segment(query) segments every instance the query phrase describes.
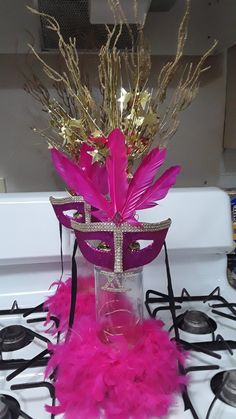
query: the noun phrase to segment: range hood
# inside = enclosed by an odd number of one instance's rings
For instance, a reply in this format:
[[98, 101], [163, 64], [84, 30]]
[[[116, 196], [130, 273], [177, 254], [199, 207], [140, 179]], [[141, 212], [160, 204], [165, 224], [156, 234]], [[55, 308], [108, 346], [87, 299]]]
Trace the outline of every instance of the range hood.
[[[137, 20], [142, 22], [145, 21], [148, 12], [165, 12], [170, 10], [173, 6], [176, 0], [137, 0], [137, 9], [135, 14], [134, 11], [134, 0], [120, 0], [120, 4], [123, 12], [124, 12], [127, 21], [131, 24], [135, 23]], [[108, 0], [88, 0], [90, 23], [93, 24], [114, 24], [114, 16], [111, 10], [108, 5]]]
[[[108, 5], [108, 0], [37, 0], [37, 6], [39, 11], [50, 14], [56, 18], [60, 24], [62, 33], [65, 38], [76, 37], [79, 53], [96, 53], [106, 39], [106, 33], [105, 24], [111, 24], [113, 18]], [[190, 35], [185, 48], [186, 55], [199, 55], [212, 45], [214, 39], [219, 40], [218, 48], [216, 52], [220, 52], [236, 43], [236, 0], [192, 0], [189, 30]], [[186, 8], [186, 0], [137, 0], [140, 20], [147, 14], [145, 25], [145, 34], [153, 54], [164, 55], [171, 55], [175, 53], [176, 47], [176, 38], [179, 24]], [[41, 19], [41, 41], [42, 51], [49, 51], [57, 48], [57, 36], [47, 29], [44, 19]], [[133, 0], [120, 0], [130, 25], [134, 24]], [[130, 47], [130, 38], [127, 29], [124, 24], [123, 31], [119, 41], [118, 47], [122, 49]], [[136, 36], [134, 29], [134, 37]]]
[[[43, 20], [29, 12], [26, 8], [26, 4], [53, 16], [59, 21], [63, 35], [67, 38], [71, 36], [77, 38], [77, 45], [79, 53], [96, 53], [106, 38], [104, 24], [94, 24], [90, 23], [89, 0], [9, 0], [0, 2], [0, 23], [3, 35], [0, 39], [0, 53], [28, 53], [28, 43], [33, 44], [38, 53], [57, 52], [57, 36], [47, 29]], [[212, 45], [214, 39], [219, 39], [219, 44], [216, 53], [236, 44], [236, 0], [191, 0], [191, 8], [189, 28], [189, 34], [185, 49], [185, 55], [199, 55]], [[186, 6], [186, 0], [152, 0], [149, 7], [145, 24], [145, 35], [153, 55], [173, 55], [176, 51], [176, 42], [178, 27]], [[129, 47], [129, 37], [125, 28], [119, 46], [121, 48]], [[123, 0], [128, 3], [133, 0]]]
[[[105, 25], [110, 25], [114, 24], [114, 16], [109, 6], [109, 0], [39, 0], [36, 2], [38, 11], [55, 17], [60, 25], [62, 33], [65, 38], [74, 37], [78, 40], [78, 47], [81, 52], [97, 52], [106, 39], [106, 30]], [[135, 23], [136, 19], [141, 22], [145, 21], [148, 12], [168, 12], [174, 5], [177, 0], [137, 0], [137, 14], [134, 13], [134, 0], [120, 0], [121, 7], [127, 20], [134, 32], [134, 39], [137, 35], [135, 28]], [[54, 33], [48, 30], [44, 19], [41, 19], [41, 29], [42, 51], [49, 51], [57, 48], [57, 38]], [[120, 40], [119, 38], [118, 48], [122, 49], [130, 47], [130, 38], [127, 29], [124, 24]]]
[[[88, 0], [89, 19], [91, 24], [114, 24], [115, 19], [107, 0]], [[120, 0], [120, 4], [123, 12], [127, 20], [130, 24], [134, 24], [137, 18], [138, 21], [144, 21], [149, 10], [150, 6], [151, 0], [144, 0], [137, 2], [138, 6], [136, 13], [134, 13], [134, 4], [133, 0]]]

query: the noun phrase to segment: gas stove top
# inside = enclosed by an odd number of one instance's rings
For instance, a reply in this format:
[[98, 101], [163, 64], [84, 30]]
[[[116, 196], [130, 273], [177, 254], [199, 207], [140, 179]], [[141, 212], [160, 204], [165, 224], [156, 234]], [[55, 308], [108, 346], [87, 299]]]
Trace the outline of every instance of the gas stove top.
[[[166, 329], [169, 329], [171, 338], [175, 339], [189, 353], [186, 365], [181, 372], [188, 376], [188, 384], [182, 395], [177, 395], [175, 404], [166, 419], [196, 418], [201, 419], [234, 419], [236, 412], [236, 303], [232, 303], [228, 298], [234, 292], [228, 285], [223, 296], [218, 286], [210, 294], [192, 295], [184, 288], [180, 295], [165, 294], [154, 290], [147, 290], [146, 295], [146, 308], [151, 317], [163, 320]], [[49, 342], [55, 342], [60, 339], [59, 335], [52, 337], [47, 331], [51, 324], [58, 323], [56, 318], [51, 319], [51, 323], [45, 327], [46, 314], [41, 305], [31, 308], [19, 308], [16, 300], [10, 309], [0, 310], [0, 348], [1, 352], [0, 369], [0, 418], [9, 419], [25, 418], [39, 419], [55, 417], [45, 411], [45, 405], [51, 406], [55, 404], [53, 378], [45, 379], [45, 368], [50, 355], [47, 347]]]
[[236, 313], [235, 290], [225, 283], [222, 292], [219, 285], [207, 294], [192, 294], [184, 287], [179, 294], [174, 294], [171, 278], [169, 272], [168, 256], [166, 253], [167, 261], [168, 293], [159, 292], [154, 290], [147, 290], [146, 295], [146, 306], [148, 314], [153, 318], [162, 319], [171, 336], [184, 350], [189, 351], [185, 368], [181, 368], [181, 372], [188, 377], [188, 383], [182, 395], [184, 403], [184, 409], [186, 414], [195, 419], [234, 419], [236, 414]]
[[[45, 412], [45, 405], [51, 405], [55, 403], [53, 382], [49, 380], [45, 380], [45, 367], [47, 363], [49, 355], [48, 348], [48, 343], [55, 341], [59, 336], [52, 338], [46, 331], [50, 324], [46, 328], [44, 324], [46, 317], [41, 305], [33, 310], [33, 314], [31, 314], [32, 309], [22, 308], [18, 308], [18, 303], [15, 301], [10, 309], [0, 310], [0, 414], [0, 418], [7, 419], [15, 419], [20, 418], [31, 419], [40, 419], [53, 417]], [[56, 319], [52, 320], [53, 323]]]
[[[157, 221], [170, 217], [173, 222], [167, 240], [171, 275], [166, 275], [166, 256], [163, 250], [155, 262], [144, 268], [144, 286], [146, 293], [147, 315], [162, 319], [172, 339], [176, 340], [189, 353], [186, 366], [181, 372], [187, 375], [188, 383], [183, 394], [177, 395], [175, 404], [165, 419], [233, 419], [236, 415], [235, 399], [236, 387], [235, 383], [236, 357], [236, 291], [227, 283], [226, 268], [226, 253], [231, 247], [232, 242], [230, 212], [230, 206], [226, 195], [217, 189], [203, 188], [174, 190], [158, 205], [157, 209], [149, 211], [142, 221]], [[6, 194], [0, 201], [0, 231], [3, 238], [0, 242], [0, 279], [1, 283], [0, 304], [0, 345], [2, 358], [0, 364], [0, 418], [9, 419], [25, 418], [42, 419], [50, 419], [54, 417], [45, 410], [45, 406], [55, 404], [53, 381], [54, 377], [45, 380], [44, 373], [48, 358], [48, 341], [55, 342], [59, 337], [46, 333], [45, 314], [42, 310], [42, 303], [51, 291], [48, 291], [50, 284], [61, 277], [61, 254], [59, 229], [48, 199], [49, 195], [64, 197], [64, 193]], [[75, 237], [68, 231], [62, 230], [62, 242], [64, 265], [62, 280], [66, 280], [71, 270], [70, 261]]]

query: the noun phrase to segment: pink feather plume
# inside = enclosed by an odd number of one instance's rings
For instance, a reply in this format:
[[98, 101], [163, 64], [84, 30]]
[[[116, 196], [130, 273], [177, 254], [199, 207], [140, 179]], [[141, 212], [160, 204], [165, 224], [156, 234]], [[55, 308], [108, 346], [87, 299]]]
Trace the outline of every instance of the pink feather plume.
[[93, 150], [92, 147], [85, 143], [81, 146], [80, 150], [79, 161], [79, 166], [82, 170], [86, 171], [86, 173], [90, 172], [92, 163], [92, 156], [88, 153]]
[[165, 159], [166, 153], [166, 148], [158, 149], [160, 148], [155, 148], [146, 156], [144, 158], [142, 162], [136, 171], [130, 184], [128, 190], [127, 198], [124, 206], [122, 212], [122, 217], [126, 218], [133, 214], [136, 210], [137, 204], [143, 194], [152, 184], [154, 178], [158, 169], [163, 163]]
[[173, 166], [166, 170], [156, 182], [149, 188], [146, 191], [141, 197], [139, 201], [137, 203], [136, 209], [138, 210], [148, 208], [155, 206], [155, 201], [157, 201], [163, 199], [167, 194], [169, 189], [175, 184], [177, 175], [178, 175], [182, 167], [178, 166]]
[[108, 139], [109, 155], [106, 160], [106, 164], [108, 180], [110, 198], [113, 211], [113, 217], [116, 213], [120, 213], [125, 203], [128, 188], [127, 169], [128, 163], [127, 152], [124, 135], [119, 129], [115, 129], [109, 134]]
[[93, 183], [89, 178], [85, 172], [76, 164], [70, 160], [57, 150], [54, 147], [51, 151], [52, 160], [55, 167], [58, 173], [63, 179], [70, 189], [74, 190], [78, 194], [83, 196], [86, 202], [95, 207], [109, 214], [110, 214], [110, 205], [108, 201], [99, 193]]
[[[57, 171], [69, 187], [79, 194], [83, 196], [86, 202], [97, 209], [96, 214], [102, 221], [112, 220], [116, 223], [126, 222], [137, 225], [138, 223], [135, 217], [135, 212], [138, 210], [152, 207], [156, 205], [156, 201], [163, 199], [166, 195], [169, 189], [175, 184], [177, 175], [180, 171], [180, 166], [174, 166], [166, 170], [157, 181], [153, 182], [157, 171], [165, 160], [166, 154], [166, 149], [155, 148], [145, 157], [136, 171], [129, 185], [128, 182], [128, 165], [127, 148], [124, 134], [118, 129], [114, 129], [108, 136], [107, 143], [109, 150], [109, 155], [106, 160], [106, 164], [103, 168], [106, 172], [102, 178], [98, 167], [93, 164], [88, 151], [91, 149], [86, 145], [82, 146], [79, 166], [71, 161], [56, 149], [52, 149], [52, 160]], [[107, 200], [104, 196], [107, 190], [109, 189], [110, 200]], [[103, 191], [101, 185], [105, 183]]]
[[85, 172], [99, 192], [105, 196], [108, 192], [108, 185], [106, 167], [104, 164], [102, 165], [98, 162], [93, 162], [92, 156], [88, 153], [94, 149], [92, 147], [86, 144], [83, 144], [80, 149], [80, 156], [78, 166]]

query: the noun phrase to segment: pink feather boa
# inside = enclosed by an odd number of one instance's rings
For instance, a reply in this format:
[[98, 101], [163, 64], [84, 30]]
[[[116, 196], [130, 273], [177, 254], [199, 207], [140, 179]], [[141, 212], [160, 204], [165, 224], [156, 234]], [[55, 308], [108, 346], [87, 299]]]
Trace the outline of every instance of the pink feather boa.
[[[68, 329], [68, 322], [70, 309], [71, 287], [71, 277], [65, 282], [54, 282], [50, 287], [57, 286], [57, 289], [54, 295], [50, 296], [44, 303], [44, 309], [48, 311], [47, 316], [47, 320], [45, 324], [47, 326], [50, 322], [50, 317], [53, 316], [57, 317], [59, 321], [58, 327], [54, 324], [50, 327], [48, 331], [53, 334], [59, 332], [66, 332]], [[78, 291], [76, 303], [76, 307], [74, 323], [76, 325], [79, 319], [84, 315], [89, 316], [93, 319], [95, 319], [95, 305], [94, 282], [94, 275], [90, 275], [86, 277], [78, 276], [78, 286], [77, 284]]]
[[[178, 373], [178, 362], [184, 363], [185, 355], [176, 347], [175, 343], [170, 341], [168, 333], [162, 329], [163, 323], [158, 320], [145, 320], [142, 326], [141, 337], [136, 345], [132, 345], [124, 338], [115, 338], [112, 344], [103, 343], [99, 338], [95, 315], [94, 279], [90, 277], [79, 280], [79, 290], [77, 298], [76, 313], [73, 331], [68, 342], [48, 346], [52, 353], [46, 372], [46, 376], [50, 375], [53, 370], [57, 367], [57, 378], [55, 384], [55, 391], [59, 405], [55, 407], [46, 406], [48, 411], [56, 414], [63, 413], [66, 419], [85, 419], [100, 418], [101, 411], [104, 419], [141, 419], [153, 417], [161, 417], [167, 414], [176, 394], [185, 382], [185, 378]], [[63, 331], [67, 330], [70, 299], [70, 287], [71, 279], [59, 284], [56, 294], [46, 301], [45, 305], [49, 310], [49, 314], [57, 315], [61, 322], [59, 329]]]

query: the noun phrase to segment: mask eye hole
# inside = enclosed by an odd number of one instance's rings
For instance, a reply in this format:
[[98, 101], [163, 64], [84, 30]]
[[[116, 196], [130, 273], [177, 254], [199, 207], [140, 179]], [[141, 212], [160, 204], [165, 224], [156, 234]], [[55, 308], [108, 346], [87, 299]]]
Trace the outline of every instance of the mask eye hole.
[[131, 243], [130, 243], [129, 247], [128, 247], [131, 252], [134, 252], [147, 248], [153, 244], [153, 240], [138, 240]]
[[63, 214], [68, 217], [71, 218], [79, 219], [83, 217], [83, 213], [82, 215], [79, 211], [71, 210], [66, 210], [68, 211], [63, 211]]
[[131, 243], [130, 243], [128, 248], [130, 248], [128, 249], [132, 252], [135, 252], [140, 250], [140, 245], [139, 241], [135, 241]]
[[83, 216], [83, 214], [78, 211], [74, 212], [73, 213], [73, 218], [78, 219], [82, 218]]
[[91, 248], [105, 252], [110, 252], [111, 250], [110, 246], [105, 242], [101, 242], [100, 240], [87, 240], [86, 242]]

